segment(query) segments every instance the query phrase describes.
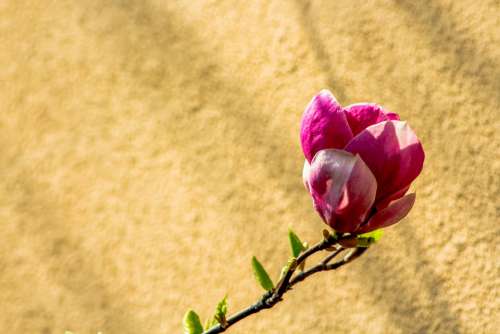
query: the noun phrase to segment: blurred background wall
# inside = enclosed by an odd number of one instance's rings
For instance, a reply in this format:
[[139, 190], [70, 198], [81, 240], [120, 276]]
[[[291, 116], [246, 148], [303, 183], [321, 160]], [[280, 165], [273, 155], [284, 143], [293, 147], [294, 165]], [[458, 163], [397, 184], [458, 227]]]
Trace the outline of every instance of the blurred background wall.
[[407, 220], [387, 230], [383, 239], [359, 260], [337, 272], [318, 275], [288, 294], [281, 305], [238, 324], [229, 333], [497, 333], [500, 326], [499, 204], [500, 162], [499, 148], [500, 66], [499, 1], [434, 0], [312, 1], [137, 0], [28, 1], [0, 0], [0, 330], [6, 333], [122, 333], [180, 333], [183, 313], [192, 306], [205, 318], [227, 292], [231, 312], [247, 306], [262, 294], [251, 275], [250, 258], [255, 254], [276, 277], [289, 252], [286, 235], [289, 226], [310, 243], [319, 239], [323, 227], [300, 180], [303, 161], [298, 139], [299, 119], [310, 98], [322, 88], [330, 88], [342, 104], [373, 100], [402, 115], [422, 139], [427, 155], [424, 171], [416, 183], [417, 203]]

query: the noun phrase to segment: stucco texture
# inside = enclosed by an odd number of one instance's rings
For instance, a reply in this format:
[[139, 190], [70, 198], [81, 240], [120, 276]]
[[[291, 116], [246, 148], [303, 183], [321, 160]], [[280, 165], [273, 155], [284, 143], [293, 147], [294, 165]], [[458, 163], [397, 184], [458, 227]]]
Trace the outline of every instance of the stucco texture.
[[320, 239], [323, 226], [301, 182], [303, 158], [298, 139], [300, 117], [307, 103], [321, 88], [329, 88], [343, 105], [364, 101], [378, 102], [407, 120], [422, 140], [427, 154], [424, 171], [412, 188], [417, 194], [417, 203], [406, 220], [387, 230], [382, 240], [359, 259], [338, 271], [314, 276], [286, 295], [283, 302], [232, 327], [230, 333], [498, 333], [500, 326], [499, 200], [500, 172], [499, 132], [500, 82], [500, 5], [497, 0], [367, 1], [338, 0], [188, 1], [133, 0], [31, 1], [2, 0], [0, 6], [0, 332], [4, 333], [62, 333], [68, 329], [77, 334], [180, 333], [182, 316], [191, 306], [204, 318], [210, 315], [217, 301], [228, 293], [230, 314], [257, 300], [262, 292], [251, 275], [250, 258], [255, 254], [276, 278], [289, 253], [286, 235], [289, 226], [311, 244]]

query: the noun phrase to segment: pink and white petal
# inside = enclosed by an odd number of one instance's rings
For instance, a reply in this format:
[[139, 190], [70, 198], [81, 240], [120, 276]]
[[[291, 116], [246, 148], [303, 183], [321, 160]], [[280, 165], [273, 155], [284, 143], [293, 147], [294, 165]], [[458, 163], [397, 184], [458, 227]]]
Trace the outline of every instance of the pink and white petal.
[[358, 103], [347, 106], [344, 110], [348, 122], [352, 132], [354, 136], [355, 136], [369, 126], [379, 123], [383, 121], [397, 119], [395, 120], [399, 120], [399, 116], [396, 114], [385, 110], [380, 106], [376, 104], [372, 103]]
[[416, 197], [414, 192], [405, 196], [397, 200], [390, 203], [389, 206], [382, 210], [377, 212], [366, 224], [360, 227], [356, 233], [364, 233], [372, 231], [381, 228], [387, 227], [397, 223], [407, 215], [413, 206]]
[[331, 93], [327, 90], [323, 90], [314, 97], [307, 107], [302, 117], [300, 136], [302, 149], [307, 160], [311, 162], [315, 154], [322, 149], [337, 148], [343, 148], [351, 140], [353, 136], [345, 115], [342, 108]]
[[387, 120], [398, 120], [399, 122], [400, 118], [399, 115], [397, 113], [391, 112], [384, 110], [385, 115], [387, 118]]
[[355, 228], [365, 221], [374, 203], [377, 190], [377, 185], [376, 180], [372, 172], [360, 157], [356, 155], [356, 162], [344, 189], [344, 193], [335, 213], [336, 215], [336, 224], [331, 227], [340, 232], [353, 232]]
[[311, 164], [307, 183], [317, 210], [328, 225], [340, 232], [354, 232], [365, 219], [374, 202], [377, 186], [375, 177], [359, 156], [355, 156], [343, 150], [331, 149], [318, 151]]
[[379, 199], [375, 204], [376, 208], [379, 210], [381, 210], [388, 206], [391, 202], [396, 200], [404, 196], [411, 186], [409, 184], [408, 186], [401, 189], [384, 198]]
[[310, 192], [309, 182], [310, 166], [309, 162], [306, 160], [305, 159], [302, 175], [302, 177], [305, 188]]
[[422, 169], [425, 156], [421, 143], [413, 131], [406, 122], [396, 121], [386, 121], [370, 126], [361, 132], [348, 143], [345, 150], [354, 154], [359, 154], [364, 161], [376, 177], [378, 186], [376, 200], [376, 202], [409, 186], [414, 179], [419, 175]]

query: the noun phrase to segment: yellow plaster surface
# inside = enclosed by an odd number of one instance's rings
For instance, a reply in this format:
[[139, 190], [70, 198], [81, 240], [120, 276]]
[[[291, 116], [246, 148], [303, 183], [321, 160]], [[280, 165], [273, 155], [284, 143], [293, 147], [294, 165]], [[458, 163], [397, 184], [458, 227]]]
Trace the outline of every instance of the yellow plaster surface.
[[364, 101], [377, 102], [402, 115], [422, 139], [427, 155], [424, 171], [412, 188], [417, 192], [417, 203], [407, 219], [386, 231], [384, 238], [360, 259], [336, 272], [315, 276], [286, 295], [283, 304], [237, 324], [229, 333], [498, 333], [500, 301], [499, 227], [500, 145], [500, 33], [498, 1], [404, 0], [337, 1], [135, 0], [27, 1], [1, 0], [0, 7], [0, 332], [62, 334], [67, 329], [77, 334], [180, 333], [183, 313], [192, 306], [204, 319], [227, 292], [231, 313], [250, 304], [262, 294], [251, 275], [250, 258], [255, 254], [276, 277], [289, 252], [286, 235], [289, 226], [311, 243], [319, 239], [323, 227], [300, 180], [303, 161], [298, 139], [299, 119], [310, 98], [322, 88], [329, 88], [344, 105]]

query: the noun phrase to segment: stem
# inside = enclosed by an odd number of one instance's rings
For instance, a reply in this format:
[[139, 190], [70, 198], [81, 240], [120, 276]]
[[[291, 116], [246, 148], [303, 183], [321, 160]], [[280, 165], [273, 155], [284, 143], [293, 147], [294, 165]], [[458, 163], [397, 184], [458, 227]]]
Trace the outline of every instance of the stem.
[[[280, 281], [274, 289], [265, 293], [257, 302], [252, 305], [228, 318], [223, 326], [219, 324], [203, 332], [203, 334], [212, 334], [221, 333], [234, 324], [243, 319], [264, 309], [270, 308], [282, 300], [282, 296], [295, 285], [315, 273], [322, 271], [334, 270], [350, 262], [364, 253], [368, 248], [355, 248], [340, 261], [330, 264], [331, 260], [345, 249], [337, 243], [339, 240], [348, 239], [352, 239], [352, 236], [348, 236], [344, 235], [336, 236], [331, 235], [302, 253], [297, 257], [296, 261], [292, 263]], [[297, 267], [310, 256], [325, 249], [337, 244], [338, 248], [326, 257], [318, 264], [307, 270], [298, 274], [293, 279], [292, 277]]]
[[[289, 288], [298, 283], [317, 272], [324, 271], [334, 270], [350, 262], [356, 258], [360, 256], [368, 249], [366, 248], [356, 248], [343, 258], [343, 259], [332, 264], [328, 264], [329, 261], [326, 261], [331, 255], [326, 258], [319, 264], [313, 267], [306, 271], [299, 274], [290, 281]], [[341, 252], [344, 248], [341, 248], [333, 253], [332, 255], [336, 255]]]

